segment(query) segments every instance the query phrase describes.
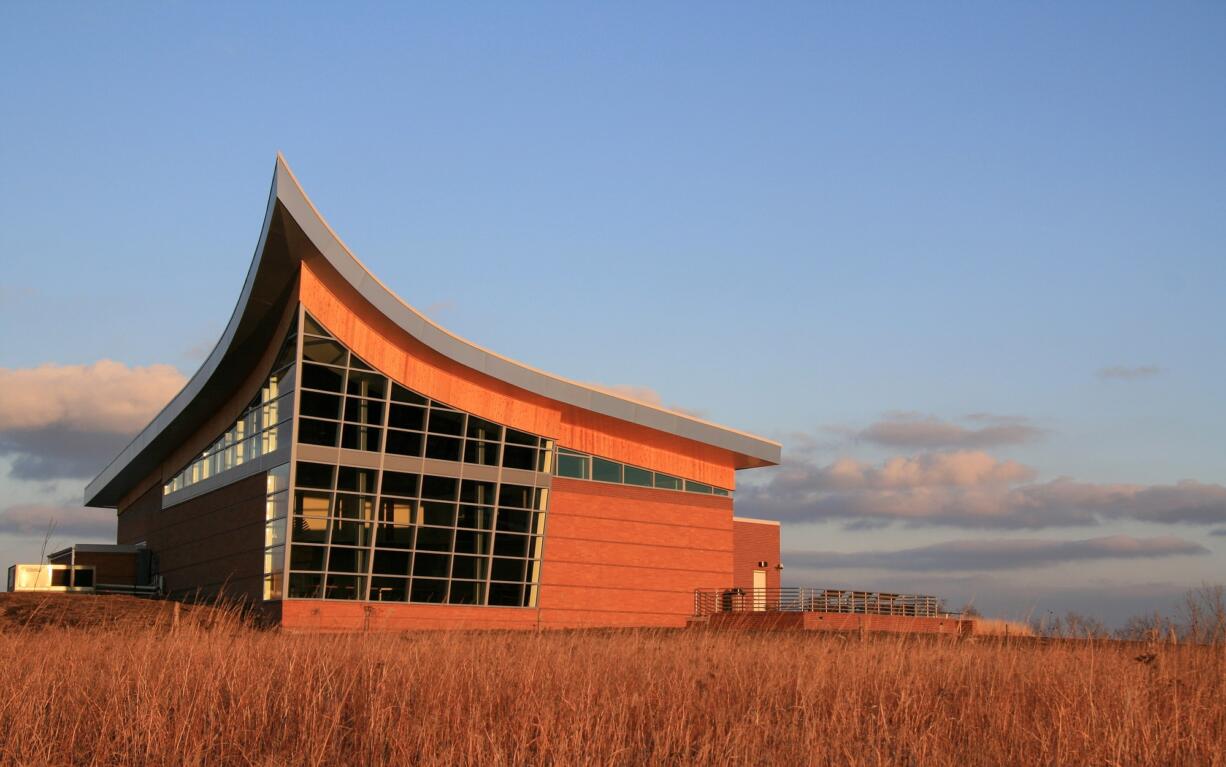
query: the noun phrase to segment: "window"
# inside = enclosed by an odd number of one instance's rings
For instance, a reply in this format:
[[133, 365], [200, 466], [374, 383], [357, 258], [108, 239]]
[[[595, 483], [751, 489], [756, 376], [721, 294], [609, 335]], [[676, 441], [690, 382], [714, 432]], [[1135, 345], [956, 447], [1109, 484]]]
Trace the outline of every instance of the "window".
[[619, 463], [598, 457], [592, 457], [592, 480], [617, 483], [622, 483], [622, 473], [623, 465]]
[[331, 465], [306, 462], [299, 461], [296, 466], [297, 473], [296, 478], [297, 487], [321, 488], [329, 491], [334, 487], [335, 467]]
[[285, 563], [287, 535], [289, 471], [290, 465], [286, 463], [269, 470], [266, 474], [266, 516], [263, 595], [264, 600], [277, 600], [282, 598], [285, 575]]
[[557, 447], [556, 452], [556, 462], [553, 474], [561, 477], [630, 485], [651, 488], [730, 497], [732, 491], [707, 484], [621, 463], [608, 459], [583, 453], [569, 448]]
[[320, 323], [308, 315], [304, 321], [302, 379], [299, 406], [298, 438], [299, 443], [433, 459], [450, 462], [502, 467], [547, 473], [552, 467], [552, 441], [467, 414], [418, 394], [375, 371], [325, 331]]
[[559, 449], [557, 459], [557, 472], [559, 476], [581, 479], [590, 479], [590, 457], [564, 449]]
[[655, 488], [674, 490], [681, 490], [681, 481], [679, 478], [660, 473], [655, 473]]
[[259, 457], [276, 451], [279, 447], [288, 445], [292, 413], [294, 366], [294, 350], [298, 341], [292, 327], [288, 336], [282, 343], [275, 368], [263, 383], [260, 389], [229, 429], [163, 486], [163, 494], [168, 495], [252, 461]]
[[288, 540], [289, 556], [282, 556], [286, 596], [298, 599], [338, 599], [478, 605], [531, 606], [535, 597], [540, 547], [548, 501], [547, 489], [525, 481], [513, 483], [470, 478], [461, 480], [464, 464], [522, 469], [539, 473], [551, 465], [552, 441], [453, 409], [391, 381], [361, 361], [310, 316], [305, 317], [298, 434], [301, 443], [435, 459], [422, 474], [349, 465], [343, 458], [334, 464], [303, 461], [296, 463], [293, 492], [281, 491], [282, 524], [266, 534], [267, 541]]
[[334, 341], [305, 335], [303, 345], [303, 360], [307, 361], [342, 367], [346, 366], [348, 361], [348, 352], [339, 344]]
[[653, 471], [627, 465], [624, 468], [624, 484], [648, 487], [653, 487], [654, 483]]
[[302, 366], [302, 383], [303, 387], [322, 391], [339, 393], [343, 391], [345, 374], [345, 370], [304, 362]]

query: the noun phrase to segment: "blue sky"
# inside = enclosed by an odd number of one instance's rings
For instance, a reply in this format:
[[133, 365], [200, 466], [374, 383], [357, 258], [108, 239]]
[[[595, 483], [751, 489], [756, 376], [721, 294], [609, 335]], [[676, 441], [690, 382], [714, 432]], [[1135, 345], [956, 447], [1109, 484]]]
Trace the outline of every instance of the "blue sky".
[[[0, 361], [13, 387], [40, 365], [85, 366], [111, 359], [130, 372], [166, 364], [189, 376], [226, 323], [257, 237], [276, 150], [282, 151], [323, 213], [364, 263], [405, 298], [460, 335], [528, 363], [581, 381], [650, 388], [663, 402], [784, 441], [795, 483], [778, 480], [787, 470], [746, 475], [738, 509], [783, 515], [792, 582], [933, 591], [1004, 614], [1074, 608], [1112, 619], [1167, 604], [1187, 586], [1226, 579], [1226, 470], [1225, 345], [1226, 229], [1226, 7], [1216, 3], [947, 5], [745, 4], [369, 5], [358, 9], [306, 4], [8, 4], [0, 12]], [[0, 483], [11, 512], [0, 520], [0, 554], [6, 562], [38, 552], [37, 509], [70, 509], [87, 477], [12, 468], [47, 445], [0, 407]], [[1002, 478], [882, 479], [840, 485], [835, 466], [989, 465], [1023, 466]], [[1004, 568], [956, 555], [981, 547], [1046, 551]], [[1032, 499], [1061, 476], [1086, 486], [1079, 501]], [[1145, 501], [1184, 479], [1199, 482], [1183, 505]], [[944, 569], [907, 550], [954, 545]], [[1046, 505], [1042, 524], [1013, 520], [1020, 503]], [[945, 513], [974, 493], [978, 511]]]

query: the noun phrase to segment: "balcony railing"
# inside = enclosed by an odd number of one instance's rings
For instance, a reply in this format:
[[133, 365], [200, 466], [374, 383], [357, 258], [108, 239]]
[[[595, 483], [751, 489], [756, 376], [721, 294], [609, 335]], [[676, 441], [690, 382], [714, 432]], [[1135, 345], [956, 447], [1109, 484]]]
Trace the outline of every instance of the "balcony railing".
[[943, 617], [957, 615], [945, 609], [941, 600], [935, 596], [878, 592], [819, 589], [804, 587], [788, 587], [775, 589], [745, 589], [695, 590], [694, 614], [699, 617], [722, 612], [815, 612], [918, 617]]

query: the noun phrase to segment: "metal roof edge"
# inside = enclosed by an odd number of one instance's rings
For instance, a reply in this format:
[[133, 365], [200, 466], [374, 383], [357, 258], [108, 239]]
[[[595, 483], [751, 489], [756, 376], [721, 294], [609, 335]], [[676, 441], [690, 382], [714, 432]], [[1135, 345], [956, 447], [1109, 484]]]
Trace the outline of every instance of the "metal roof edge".
[[631, 423], [729, 451], [749, 459], [742, 468], [779, 464], [782, 446], [777, 442], [557, 376], [492, 352], [441, 327], [399, 297], [366, 268], [348, 248], [313, 205], [282, 155], [278, 152], [261, 231], [245, 281], [227, 327], [204, 362], [179, 392], [83, 490], [84, 505], [114, 506], [123, 491], [114, 485], [128, 467], [169, 427], [208, 386], [234, 343], [235, 336], [249, 310], [253, 285], [261, 271], [270, 228], [278, 201], [334, 269], [366, 300], [412, 336], [444, 356], [510, 384], [545, 397]]
[[449, 359], [536, 394], [658, 431], [669, 433], [700, 443], [712, 445], [755, 460], [757, 465], [771, 465], [780, 463], [782, 446], [778, 442], [648, 403], [620, 396], [599, 388], [560, 377], [490, 351], [441, 327], [402, 299], [374, 275], [347, 247], [314, 206], [280, 153], [277, 159], [277, 197], [323, 256], [359, 294], [409, 334]]

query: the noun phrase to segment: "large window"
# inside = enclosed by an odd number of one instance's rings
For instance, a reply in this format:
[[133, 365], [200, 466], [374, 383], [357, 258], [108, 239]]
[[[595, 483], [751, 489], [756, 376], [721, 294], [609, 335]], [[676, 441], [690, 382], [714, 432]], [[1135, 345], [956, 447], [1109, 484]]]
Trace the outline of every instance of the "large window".
[[168, 495], [249, 462], [259, 457], [273, 452], [290, 441], [290, 421], [292, 414], [292, 396], [296, 341], [293, 328], [282, 345], [273, 365], [273, 369], [255, 396], [234, 423], [201, 454], [163, 486], [163, 494]]
[[549, 488], [299, 461], [296, 468], [288, 597], [295, 598], [360, 599], [378, 601], [517, 606], [534, 604]]
[[485, 420], [424, 397], [380, 375], [324, 331], [309, 315], [305, 321], [298, 439], [300, 443], [359, 450], [549, 473], [552, 466], [552, 441]]
[[559, 447], [556, 452], [555, 474], [561, 477], [596, 481], [728, 497], [732, 491], [706, 484], [618, 462], [566, 448]]
[[280, 599], [282, 595], [287, 537], [288, 504], [289, 490], [289, 464], [285, 463], [266, 472], [266, 480], [264, 582], [264, 599]]
[[[304, 316], [298, 431], [298, 443], [430, 459], [428, 474], [299, 460], [295, 465], [290, 506], [287, 597], [525, 607], [535, 605], [552, 465], [552, 441], [468, 414], [407, 389], [377, 373], [333, 337], [308, 314]], [[502, 469], [521, 469], [531, 474], [509, 473]]]

